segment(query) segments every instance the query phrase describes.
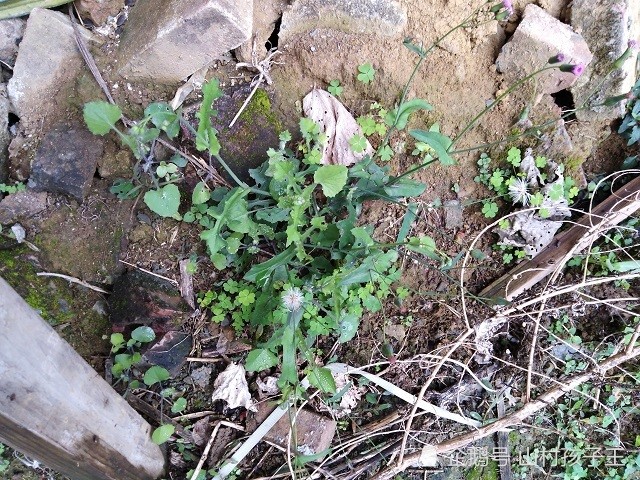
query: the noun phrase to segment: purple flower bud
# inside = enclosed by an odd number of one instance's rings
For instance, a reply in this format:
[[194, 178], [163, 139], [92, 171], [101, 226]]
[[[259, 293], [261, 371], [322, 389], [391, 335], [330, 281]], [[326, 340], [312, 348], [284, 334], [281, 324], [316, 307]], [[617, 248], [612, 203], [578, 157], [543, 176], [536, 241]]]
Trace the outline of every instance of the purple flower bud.
[[637, 41], [635, 40], [629, 40], [628, 44], [628, 48], [633, 50], [636, 51], [639, 49], [639, 45]]
[[503, 6], [508, 13], [509, 15], [513, 15], [514, 11], [513, 5], [511, 0], [502, 0], [502, 2], [501, 2]]
[[572, 70], [571, 68], [571, 73], [577, 77], [581, 75], [584, 71], [585, 70], [585, 66], [584, 65], [580, 63], [573, 66]]
[[565, 72], [569, 72], [576, 76], [579, 76], [584, 72], [585, 68], [584, 64], [580, 63], [576, 64], [564, 64], [559, 67], [560, 71]]
[[557, 63], [561, 63], [566, 61], [566, 55], [562, 54], [563, 53], [558, 53], [558, 54], [548, 60], [548, 63], [552, 64]]

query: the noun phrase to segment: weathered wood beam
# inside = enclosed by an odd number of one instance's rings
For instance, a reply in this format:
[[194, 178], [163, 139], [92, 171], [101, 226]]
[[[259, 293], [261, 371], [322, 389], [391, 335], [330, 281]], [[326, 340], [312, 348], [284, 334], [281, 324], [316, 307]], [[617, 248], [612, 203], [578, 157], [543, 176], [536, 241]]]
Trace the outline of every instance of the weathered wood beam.
[[0, 441], [74, 480], [154, 480], [163, 474], [165, 461], [162, 451], [150, 438], [151, 426], [77, 354], [4, 280], [0, 277]]
[[535, 257], [518, 265], [505, 275], [495, 281], [480, 292], [479, 297], [484, 298], [503, 298], [507, 300], [512, 300], [531, 287], [564, 265], [565, 261], [575, 254], [583, 250], [604, 232], [621, 222], [640, 208], [640, 176], [617, 190], [590, 212], [584, 215], [579, 221], [566, 231], [556, 236], [554, 240]]

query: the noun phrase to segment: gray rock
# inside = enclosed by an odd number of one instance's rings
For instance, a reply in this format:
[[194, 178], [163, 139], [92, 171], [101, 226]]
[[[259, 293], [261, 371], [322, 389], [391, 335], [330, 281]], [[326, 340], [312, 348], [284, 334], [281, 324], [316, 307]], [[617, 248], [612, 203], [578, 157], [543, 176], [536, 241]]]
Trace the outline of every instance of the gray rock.
[[11, 140], [8, 128], [8, 117], [10, 106], [7, 94], [6, 85], [0, 83], [0, 183], [6, 182], [8, 175], [8, 147]]
[[[533, 4], [528, 4], [525, 9], [523, 19], [509, 42], [504, 45], [496, 61], [497, 70], [505, 74], [509, 82], [516, 81], [544, 67], [550, 58], [560, 53], [567, 57], [566, 63], [588, 65], [593, 57], [585, 40], [568, 26], [553, 17], [539, 7]], [[537, 77], [539, 93], [556, 93], [569, 87], [575, 83], [578, 77], [569, 72], [562, 72], [558, 69], [552, 69], [541, 73]]]
[[176, 375], [180, 370], [191, 350], [193, 343], [191, 335], [184, 332], [176, 331], [169, 331], [156, 343], [144, 352], [143, 357], [143, 364], [158, 365], [167, 369], [172, 375]]
[[463, 226], [463, 208], [461, 202], [458, 200], [450, 200], [443, 203], [445, 218], [445, 228], [449, 230], [455, 229], [459, 228]]
[[102, 154], [103, 148], [103, 140], [99, 137], [93, 135], [85, 127], [61, 125], [48, 132], [43, 139], [34, 159], [29, 184], [36, 190], [68, 195], [82, 202], [89, 191], [96, 169], [98, 160]]
[[102, 25], [107, 21], [108, 17], [117, 15], [124, 6], [124, 0], [77, 0], [75, 3], [79, 13], [83, 17], [88, 17], [95, 25]]
[[258, 61], [266, 57], [268, 50], [276, 45], [266, 45], [276, 26], [277, 21], [282, 15], [284, 9], [287, 4], [286, 0], [262, 0], [259, 2], [254, 2], [253, 19], [253, 31], [251, 37], [239, 47], [235, 51], [236, 56], [240, 62], [251, 63], [254, 54]]
[[[594, 62], [588, 67], [583, 75], [571, 89], [577, 107], [587, 100], [589, 104], [601, 104], [606, 97], [620, 95], [629, 91], [636, 80], [636, 70], [635, 54], [628, 58], [622, 68], [608, 75], [611, 63], [621, 56], [626, 49], [630, 40], [640, 40], [640, 3], [636, 0], [573, 0], [571, 12], [571, 24], [584, 38], [594, 53]], [[576, 115], [579, 120], [598, 121], [610, 121], [620, 117], [624, 111], [625, 102], [620, 102], [616, 106], [608, 107], [601, 106], [577, 111]], [[588, 96], [597, 88], [596, 93], [588, 100]]]
[[[296, 433], [298, 450], [304, 454], [316, 454], [329, 448], [331, 444], [336, 431], [337, 421], [314, 412], [309, 409], [303, 408], [296, 411]], [[264, 437], [268, 440], [286, 448], [289, 442], [289, 434], [291, 429], [290, 420], [290, 415], [285, 414], [269, 431]], [[268, 402], [261, 402], [257, 404], [258, 412], [249, 414], [247, 422], [248, 431], [253, 431], [262, 424], [271, 412], [278, 407]]]
[[18, 46], [22, 39], [26, 24], [24, 19], [17, 18], [0, 20], [0, 61], [4, 62], [10, 65], [14, 64], [18, 50]]
[[224, 53], [239, 46], [251, 36], [252, 22], [253, 0], [183, 0], [179, 1], [167, 0], [138, 0], [131, 11], [122, 36], [119, 54], [119, 74], [128, 79], [150, 79], [159, 83], [176, 83], [218, 58]]
[[407, 22], [407, 14], [403, 7], [397, 2], [393, 0], [354, 0], [346, 2], [342, 0], [297, 0], [290, 8], [284, 11], [279, 36], [283, 40], [295, 34], [321, 28], [338, 30], [349, 33], [366, 34], [373, 34], [391, 36], [401, 34]]
[[[38, 8], [34, 8], [30, 14], [13, 71], [13, 76], [7, 86], [8, 92], [14, 111], [20, 118], [21, 124], [26, 131], [40, 131], [49, 127], [53, 113], [59, 111], [61, 106], [54, 100], [58, 94], [74, 84], [84, 64], [76, 44], [72, 26], [68, 17], [59, 12]], [[79, 27], [87, 39], [92, 39], [91, 34], [85, 29]]]
[[32, 190], [23, 191], [8, 195], [0, 201], [0, 223], [5, 225], [29, 218], [45, 210], [47, 206], [48, 193], [44, 192], [36, 192]]
[[[251, 86], [245, 85], [225, 89], [224, 95], [215, 102], [214, 106], [219, 114], [211, 118], [212, 124], [218, 131], [218, 138], [221, 145], [221, 156], [238, 176], [245, 181], [250, 179], [248, 170], [259, 166], [267, 159], [266, 150], [278, 144], [278, 134], [285, 129], [280, 118], [271, 107], [271, 100], [268, 93], [262, 89], [258, 89], [256, 93], [232, 128], [228, 125], [239, 110], [251, 91]], [[197, 104], [186, 113], [187, 117], [193, 124], [198, 124], [195, 116]], [[225, 171], [220, 166], [219, 171]]]
[[134, 270], [125, 273], [114, 282], [113, 292], [109, 299], [110, 318], [114, 331], [123, 331], [129, 327], [142, 324], [151, 326], [157, 335], [177, 330], [188, 315], [189, 307], [183, 299], [175, 285], [168, 281], [138, 270]]
[[549, 133], [545, 133], [542, 137], [542, 142], [537, 152], [557, 162], [562, 162], [572, 154], [573, 150], [573, 143], [565, 126], [564, 120], [558, 119], [553, 128]]

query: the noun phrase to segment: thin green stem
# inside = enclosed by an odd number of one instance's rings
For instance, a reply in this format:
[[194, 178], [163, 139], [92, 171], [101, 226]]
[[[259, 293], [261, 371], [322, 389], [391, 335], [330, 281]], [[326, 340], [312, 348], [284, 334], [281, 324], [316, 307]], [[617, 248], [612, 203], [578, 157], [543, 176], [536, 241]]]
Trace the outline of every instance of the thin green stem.
[[[419, 56], [419, 60], [414, 67], [407, 82], [404, 87], [400, 99], [393, 124], [389, 128], [381, 144], [383, 146], [388, 144], [391, 135], [395, 129], [400, 116], [401, 110], [399, 107], [403, 104], [407, 96], [410, 87], [422, 63], [435, 48], [450, 35], [459, 29], [468, 26], [467, 23], [478, 14], [485, 5], [490, 2], [486, 2], [483, 5], [475, 10], [460, 23], [453, 27], [440, 37], [433, 42], [430, 47]], [[375, 159], [381, 149], [377, 150], [373, 157]]]
[[553, 69], [558, 68], [560, 64], [548, 65], [528, 75], [512, 84], [508, 89], [497, 97], [492, 103], [487, 106], [469, 122], [461, 132], [453, 139], [451, 144], [448, 149], [448, 151], [472, 128], [475, 126], [479, 119], [492, 109], [517, 88], [542, 72]]
[[251, 187], [250, 187], [244, 182], [240, 180], [224, 160], [218, 155], [214, 155], [214, 156], [222, 166], [236, 184], [240, 187], [248, 190], [253, 193], [264, 196], [272, 196], [269, 192]]

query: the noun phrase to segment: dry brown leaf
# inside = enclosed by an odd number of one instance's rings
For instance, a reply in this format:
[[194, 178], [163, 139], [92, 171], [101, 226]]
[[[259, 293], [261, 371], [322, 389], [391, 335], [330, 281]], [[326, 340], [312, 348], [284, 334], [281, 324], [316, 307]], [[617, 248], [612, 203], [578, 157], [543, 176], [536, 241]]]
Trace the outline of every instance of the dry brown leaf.
[[349, 140], [355, 135], [362, 135], [361, 129], [352, 115], [335, 97], [326, 91], [318, 89], [314, 89], [304, 97], [303, 102], [304, 114], [318, 124], [327, 137], [322, 154], [322, 164], [337, 164], [349, 166], [358, 162], [366, 155], [373, 155], [373, 149], [367, 140], [367, 148], [362, 153], [355, 153], [350, 149]]

